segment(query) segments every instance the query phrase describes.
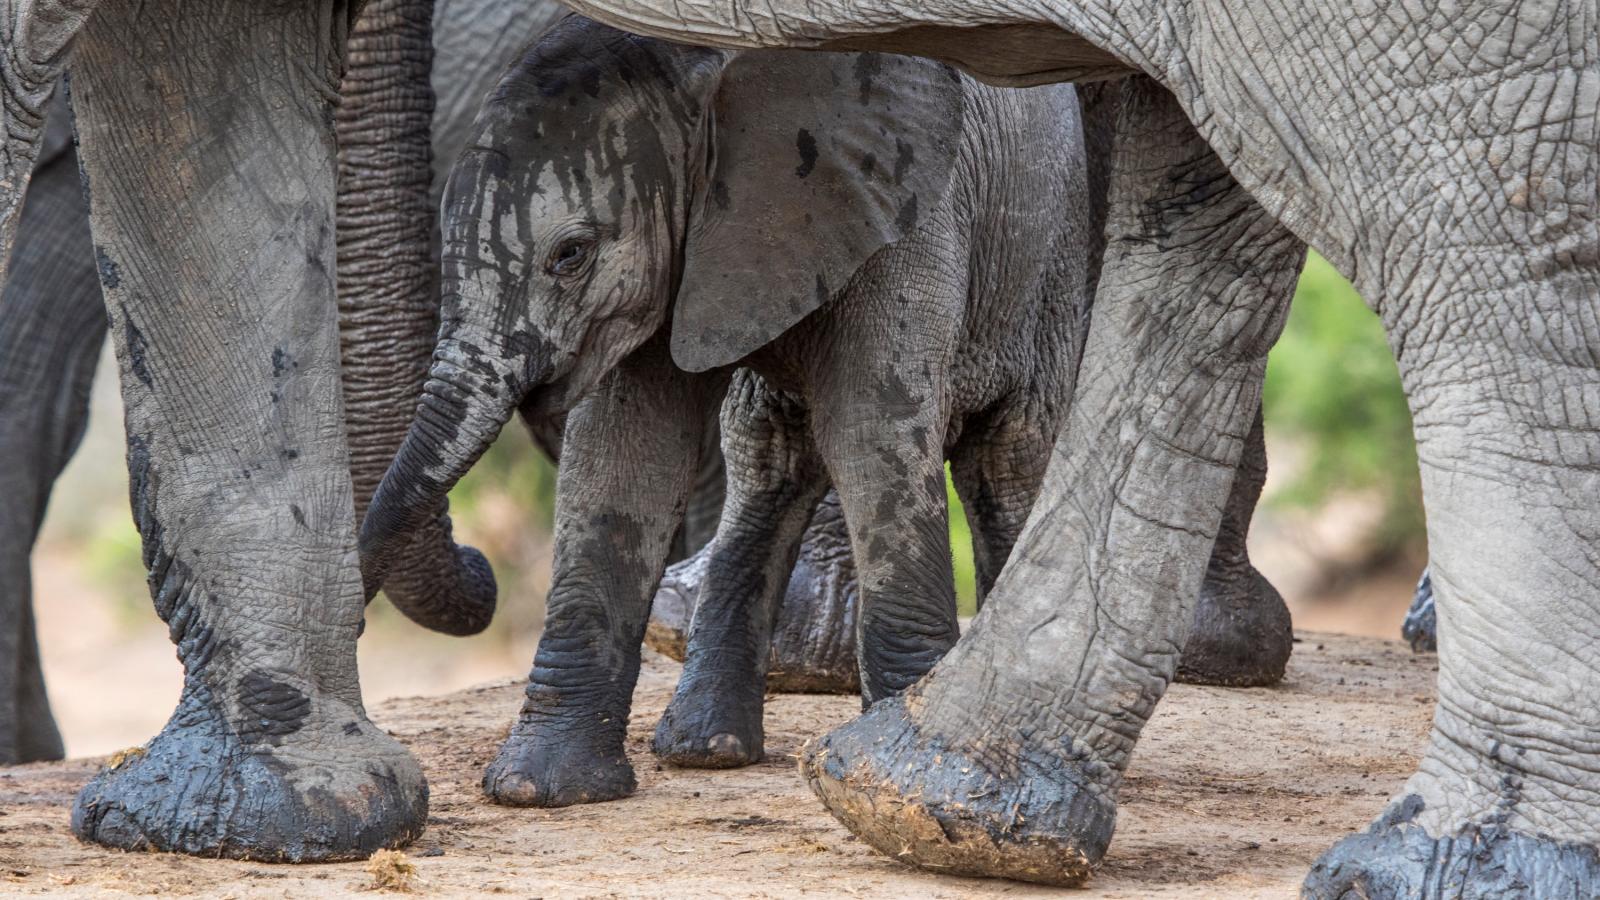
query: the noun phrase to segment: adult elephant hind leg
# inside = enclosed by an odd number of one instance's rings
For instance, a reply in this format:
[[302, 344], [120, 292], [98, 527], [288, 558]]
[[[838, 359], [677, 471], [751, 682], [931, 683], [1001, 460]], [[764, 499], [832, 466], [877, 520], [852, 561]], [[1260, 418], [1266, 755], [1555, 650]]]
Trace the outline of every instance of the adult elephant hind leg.
[[1111, 186], [1108, 252], [1077, 387], [1036, 505], [992, 594], [963, 640], [921, 682], [812, 744], [800, 765], [828, 808], [865, 841], [898, 859], [939, 871], [1065, 884], [1081, 883], [1102, 859], [1114, 828], [1118, 787], [1138, 735], [1174, 674], [1233, 475], [1250, 430], [1268, 350], [1280, 329], [1305, 249], [1239, 188], [1166, 91], [1141, 78], [1126, 85]]
[[553, 807], [617, 799], [632, 793], [637, 783], [625, 752], [624, 741], [650, 603], [690, 493], [701, 447], [701, 431], [724, 380], [687, 374], [673, 366], [663, 333], [626, 359], [567, 417], [558, 482], [553, 573], [545, 621], [518, 722], [483, 777], [485, 793], [506, 805]]
[[[1537, 196], [1527, 210], [1539, 228], [1522, 225], [1514, 202], [1471, 219], [1511, 226], [1494, 235], [1444, 235], [1450, 248], [1484, 247], [1488, 236], [1505, 249], [1467, 258], [1461, 251], [1416, 251], [1443, 271], [1418, 273], [1411, 296], [1397, 291], [1383, 313], [1395, 344], [1412, 411], [1427, 511], [1431, 577], [1438, 624], [1438, 700], [1431, 734], [1417, 772], [1368, 831], [1340, 842], [1318, 861], [1304, 885], [1307, 898], [1403, 896], [1584, 898], [1600, 896], [1600, 676], [1600, 393], [1600, 227], [1592, 204], [1550, 211]], [[1597, 173], [1593, 105], [1578, 110], [1540, 107], [1556, 131], [1587, 120], [1585, 140], [1560, 149], [1547, 176], [1575, 196], [1594, 197]], [[1490, 200], [1507, 186], [1462, 187], [1460, 196]], [[1555, 221], [1563, 222], [1564, 241], [1544, 243]]]
[[20, 231], [0, 304], [0, 458], [7, 461], [0, 478], [0, 586], [0, 764], [62, 758], [64, 748], [46, 696], [34, 626], [30, 557], [53, 483], [78, 446], [87, 422], [90, 389], [106, 328], [71, 134], [70, 114], [63, 100], [52, 108], [43, 147], [22, 214]]
[[75, 47], [73, 93], [93, 231], [126, 401], [131, 497], [156, 610], [168, 624], [186, 675], [178, 709], [143, 753], [97, 775], [82, 791], [72, 813], [73, 830], [83, 839], [123, 847], [289, 862], [356, 858], [415, 839], [426, 821], [427, 785], [414, 758], [366, 718], [356, 674], [355, 645], [363, 614], [348, 459], [343, 431], [334, 278], [334, 144], [331, 121], [348, 13], [341, 3], [153, 2], [105, 4]]
[[806, 410], [790, 397], [775, 392], [755, 373], [740, 369], [723, 403], [723, 451], [728, 478], [727, 497], [690, 627], [684, 667], [672, 700], [658, 724], [653, 744], [655, 755], [676, 765], [715, 768], [740, 766], [763, 759], [762, 719], [771, 632], [811, 511], [826, 488], [826, 477], [809, 435]]
[[1276, 588], [1252, 565], [1247, 552], [1248, 531], [1266, 476], [1267, 467], [1261, 414], [1258, 409], [1236, 474], [1194, 613], [1194, 619], [1177, 672], [1177, 680], [1188, 683], [1243, 687], [1271, 685], [1282, 679], [1294, 644], [1290, 612]]

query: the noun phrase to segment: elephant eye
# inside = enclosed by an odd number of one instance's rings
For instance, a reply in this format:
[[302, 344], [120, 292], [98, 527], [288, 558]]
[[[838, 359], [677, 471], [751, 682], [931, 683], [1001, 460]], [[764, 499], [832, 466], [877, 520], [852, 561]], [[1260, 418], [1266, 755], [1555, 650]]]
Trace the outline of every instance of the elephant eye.
[[559, 242], [552, 250], [545, 269], [553, 276], [570, 276], [580, 272], [589, 259], [594, 242], [591, 237], [569, 237]]

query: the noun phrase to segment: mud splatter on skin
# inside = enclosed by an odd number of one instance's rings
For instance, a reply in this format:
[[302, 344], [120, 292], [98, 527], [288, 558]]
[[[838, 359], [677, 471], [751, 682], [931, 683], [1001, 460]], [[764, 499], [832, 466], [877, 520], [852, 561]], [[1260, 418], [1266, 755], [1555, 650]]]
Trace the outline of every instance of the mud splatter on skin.
[[240, 719], [235, 726], [237, 735], [246, 742], [264, 742], [276, 744], [285, 736], [295, 733], [303, 727], [311, 711], [311, 701], [303, 691], [264, 672], [251, 672], [241, 679], [238, 687], [237, 702], [240, 709]]
[[794, 171], [798, 178], [803, 179], [810, 175], [814, 169], [817, 161], [818, 150], [815, 138], [807, 129], [802, 128], [798, 131], [796, 142], [800, 163]]
[[1435, 838], [1413, 822], [1426, 806], [1422, 797], [1411, 793], [1393, 802], [1366, 832], [1345, 838], [1324, 854], [1309, 871], [1302, 893], [1307, 900], [1336, 900], [1351, 896], [1390, 897], [1432, 896], [1471, 897], [1600, 897], [1600, 849], [1506, 828], [1497, 812], [1481, 822], [1467, 823], [1452, 835]]
[[146, 357], [148, 342], [143, 333], [134, 322], [125, 303], [119, 305], [124, 325], [126, 355], [130, 369], [137, 379], [147, 387], [152, 387], [153, 379], [148, 367]]

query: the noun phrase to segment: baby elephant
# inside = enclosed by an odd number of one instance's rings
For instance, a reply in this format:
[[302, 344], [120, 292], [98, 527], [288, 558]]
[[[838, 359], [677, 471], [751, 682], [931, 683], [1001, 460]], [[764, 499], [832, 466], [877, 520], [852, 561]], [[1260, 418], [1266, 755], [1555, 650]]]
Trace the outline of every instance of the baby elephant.
[[1090, 230], [1078, 101], [1069, 86], [1017, 91], [989, 88], [929, 60], [871, 54], [733, 53], [642, 39], [575, 17], [552, 30], [512, 67], [489, 98], [445, 191], [443, 231], [444, 308], [439, 343], [416, 421], [369, 509], [360, 544], [368, 566], [379, 573], [518, 409], [532, 422], [569, 409], [559, 482], [556, 560], [547, 620], [520, 720], [484, 779], [488, 794], [504, 803], [551, 806], [624, 797], [635, 785], [622, 745], [650, 602], [695, 474], [707, 410], [720, 401], [728, 493], [690, 633], [684, 675], [656, 735], [655, 752], [676, 763], [725, 767], [761, 759], [763, 689], [770, 629], [811, 512], [831, 483], [837, 488], [859, 574], [861, 688], [868, 703], [911, 685], [955, 642], [958, 633], [947, 532], [945, 459], [972, 512], [982, 588], [992, 585], [1032, 505], [1071, 392], [1086, 319]]

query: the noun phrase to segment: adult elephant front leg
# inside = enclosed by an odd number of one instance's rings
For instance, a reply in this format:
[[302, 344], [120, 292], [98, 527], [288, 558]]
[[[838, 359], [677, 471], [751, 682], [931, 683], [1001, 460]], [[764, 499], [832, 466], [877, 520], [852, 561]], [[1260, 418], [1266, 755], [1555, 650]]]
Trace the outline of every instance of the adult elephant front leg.
[[616, 799], [632, 794], [637, 781], [625, 754], [624, 741], [650, 604], [687, 502], [699, 463], [702, 428], [726, 384], [725, 376], [688, 374], [673, 366], [663, 333], [627, 358], [567, 418], [558, 483], [553, 574], [545, 622], [519, 719], [483, 778], [485, 793], [508, 805], [554, 807]]
[[1231, 178], [1168, 93], [1146, 79], [1131, 81], [1119, 120], [1110, 199], [1108, 253], [1073, 402], [1038, 500], [1010, 560], [969, 633], [921, 682], [814, 744], [801, 764], [815, 791], [850, 829], [887, 854], [940, 871], [1069, 884], [1083, 880], [1102, 859], [1112, 835], [1117, 791], [1136, 738], [1175, 672], [1211, 548], [1257, 403], [1267, 351], [1279, 332], [1305, 247], [1275, 223]]
[[72, 813], [80, 837], [113, 846], [270, 860], [309, 861], [360, 857], [413, 839], [425, 825], [428, 789], [416, 760], [366, 718], [356, 675], [355, 642], [363, 615], [347, 450], [343, 430], [334, 282], [334, 147], [332, 113], [349, 11], [340, 3], [225, 0], [201, 5], [172, 0], [106, 3], [80, 37], [74, 62], [73, 93], [93, 231], [126, 401], [131, 497], [157, 613], [167, 622], [186, 674], [178, 710], [144, 750], [86, 785]]

